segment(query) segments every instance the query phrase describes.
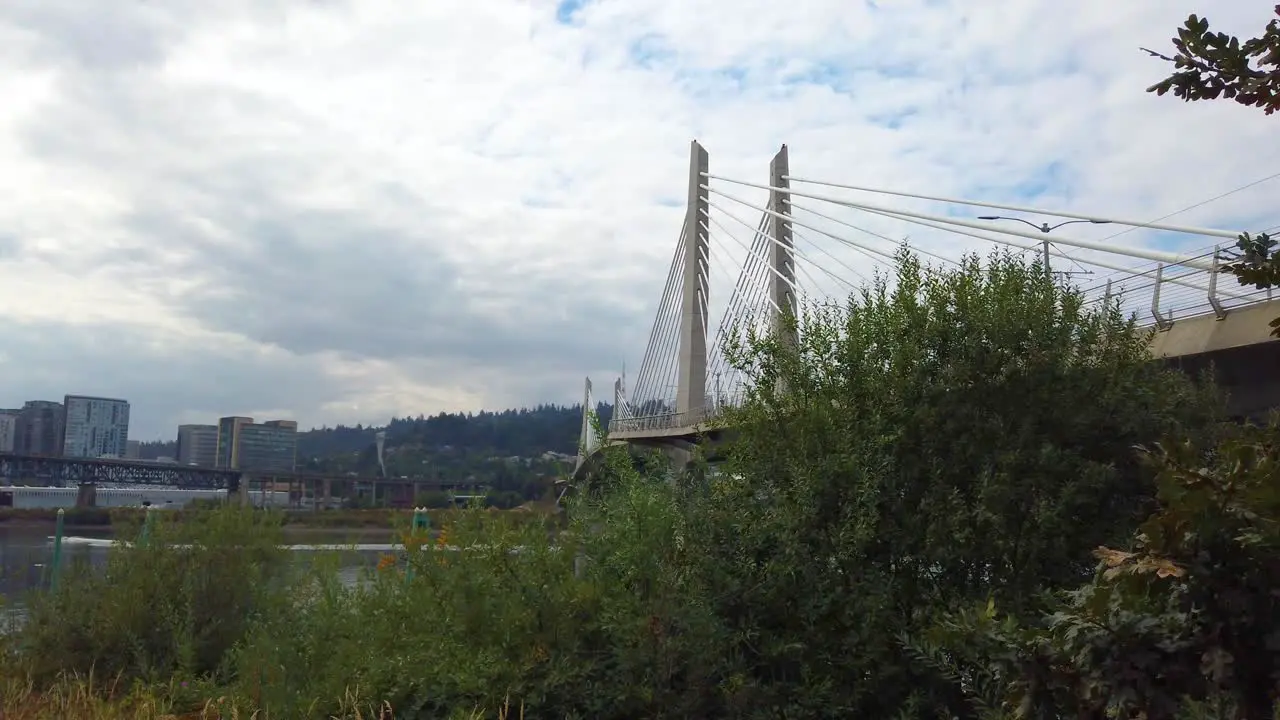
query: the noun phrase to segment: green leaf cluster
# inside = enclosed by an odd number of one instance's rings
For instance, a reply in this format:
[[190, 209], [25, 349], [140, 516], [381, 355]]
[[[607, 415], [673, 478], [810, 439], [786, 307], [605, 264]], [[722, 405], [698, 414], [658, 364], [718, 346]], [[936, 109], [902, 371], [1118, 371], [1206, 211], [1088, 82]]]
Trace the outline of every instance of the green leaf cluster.
[[[1280, 20], [1271, 20], [1260, 36], [1242, 42], [1236, 37], [1219, 32], [1211, 32], [1208, 20], [1192, 14], [1171, 41], [1178, 53], [1171, 57], [1146, 49], [1151, 55], [1172, 63], [1176, 69], [1171, 75], [1148, 88], [1148, 92], [1163, 95], [1170, 92], [1186, 101], [1194, 101], [1226, 98], [1246, 106], [1262, 108], [1268, 116], [1280, 109]], [[1274, 10], [1280, 17], [1280, 4]]]
[[[1277, 239], [1266, 232], [1255, 236], [1244, 232], [1239, 238], [1236, 245], [1239, 251], [1224, 251], [1222, 258], [1228, 262], [1220, 268], [1221, 272], [1235, 275], [1240, 285], [1253, 285], [1255, 289], [1267, 289], [1280, 285], [1280, 253], [1276, 250]], [[1270, 323], [1272, 337], [1280, 337], [1280, 316]]]

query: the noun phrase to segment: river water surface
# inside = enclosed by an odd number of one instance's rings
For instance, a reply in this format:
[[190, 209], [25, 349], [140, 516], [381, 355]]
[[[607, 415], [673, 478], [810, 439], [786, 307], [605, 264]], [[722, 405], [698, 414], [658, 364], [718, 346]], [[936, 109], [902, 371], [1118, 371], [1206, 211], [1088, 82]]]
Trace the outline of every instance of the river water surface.
[[[21, 617], [20, 609], [27, 594], [47, 585], [47, 575], [53, 551], [53, 524], [16, 524], [0, 523], [0, 600], [5, 614], [11, 617]], [[79, 539], [111, 540], [113, 532], [108, 528], [70, 528], [63, 534], [67, 538], [62, 547], [62, 562], [64, 569], [78, 558], [84, 558], [97, 565], [104, 563], [111, 549], [103, 544], [83, 542]], [[308, 544], [345, 545], [356, 543], [385, 543], [388, 532], [355, 534], [303, 531], [287, 533], [286, 542], [294, 544], [300, 561], [315, 553], [307, 550]], [[340, 578], [349, 583], [356, 583], [363, 569], [372, 566], [385, 548], [342, 552]]]

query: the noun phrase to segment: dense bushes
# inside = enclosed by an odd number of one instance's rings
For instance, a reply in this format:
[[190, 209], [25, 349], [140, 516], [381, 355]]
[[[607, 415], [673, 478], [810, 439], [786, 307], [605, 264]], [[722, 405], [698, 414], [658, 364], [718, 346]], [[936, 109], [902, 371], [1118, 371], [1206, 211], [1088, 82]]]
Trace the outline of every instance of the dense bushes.
[[230, 508], [174, 522], [159, 522], [139, 532], [135, 543], [113, 550], [102, 572], [81, 564], [70, 565], [54, 593], [32, 597], [22, 629], [14, 639], [24, 669], [40, 682], [67, 672], [166, 681], [175, 674], [193, 677], [218, 673], [229, 650], [243, 638], [251, 614], [264, 610], [267, 602], [285, 600], [287, 550], [281, 550], [278, 519], [263, 513]]
[[[844, 306], [806, 315], [797, 347], [753, 337], [735, 352], [756, 390], [732, 420], [739, 429], [721, 473], [702, 468], [676, 481], [612, 447], [595, 481], [568, 499], [568, 520], [559, 532], [509, 513], [452, 511], [440, 538], [409, 538], [406, 558], [389, 558], [361, 585], [344, 584], [326, 563], [290, 570], [273, 550], [277, 528], [227, 509], [148, 546], [116, 554], [106, 580], [79, 576], [36, 605], [11, 667], [45, 678], [57, 669], [98, 669], [140, 678], [185, 677], [241, 709], [266, 708], [273, 718], [325, 717], [358, 696], [391, 704], [402, 718], [454, 717], [511, 703], [531, 717], [962, 718], [1031, 712], [1039, 716], [1141, 706], [1156, 718], [1166, 705], [1117, 701], [1165, 670], [1136, 664], [1146, 643], [1104, 647], [1114, 662], [1079, 661], [1082, 633], [1064, 625], [1121, 621], [1096, 615], [1107, 578], [1089, 583], [1097, 548], [1139, 538], [1133, 552], [1104, 555], [1119, 567], [1181, 567], [1182, 575], [1146, 577], [1115, 605], [1156, 644], [1178, 635], [1181, 679], [1223, 626], [1198, 616], [1231, 581], [1207, 557], [1257, 588], [1228, 626], [1240, 638], [1274, 620], [1275, 569], [1262, 569], [1274, 548], [1275, 502], [1191, 503], [1193, 453], [1144, 464], [1133, 448], [1170, 437], [1190, 440], [1192, 449], [1219, 447], [1215, 486], [1276, 487], [1274, 447], [1261, 438], [1217, 446], [1216, 396], [1146, 360], [1144, 338], [1111, 307], [1095, 308], [1007, 255], [939, 274], [904, 255], [894, 286], [882, 282]], [[1168, 528], [1192, 529], [1215, 544], [1178, 549]], [[1245, 656], [1222, 642], [1218, 650], [1271, 672], [1275, 650]], [[1245, 707], [1265, 706], [1259, 673], [1237, 674], [1236, 685], [1255, 687]], [[210, 541], [191, 551], [172, 546], [198, 536]], [[73, 616], [72, 631], [54, 627], [58, 614]], [[1185, 680], [1177, 691], [1199, 692], [1208, 685]]]
[[1147, 718], [1206, 717], [1270, 720], [1280, 708], [1280, 469], [1279, 416], [1266, 427], [1235, 428], [1216, 448], [1182, 442], [1143, 453], [1157, 473], [1159, 509], [1136, 530], [1126, 551], [1099, 546], [1094, 553], [1099, 562], [1093, 580], [1062, 596], [1044, 616], [1021, 619], [1003, 614], [994, 602], [938, 618], [933, 626], [907, 642], [922, 664], [936, 668], [976, 712], [991, 717], [1143, 717]]
[[1040, 268], [1003, 253], [944, 272], [923, 267], [904, 253], [892, 285], [883, 277], [844, 307], [819, 308], [801, 318], [800, 342], [793, 347], [771, 338], [749, 338], [734, 355], [756, 380], [752, 399], [733, 420], [740, 429], [727, 468], [735, 479], [720, 490], [733, 515], [704, 524], [708, 571], [733, 574], [740, 587], [720, 614], [734, 620], [735, 633], [774, 638], [776, 647], [743, 645], [757, 679], [792, 677], [798, 682], [781, 685], [789, 703], [819, 698], [825, 707], [855, 716], [882, 717], [906, 707], [962, 713], [949, 686], [917, 671], [903, 655], [895, 634], [920, 626], [941, 609], [993, 595], [1015, 614], [1036, 612], [1046, 591], [1078, 585], [1090, 572], [1094, 546], [1124, 539], [1151, 508], [1155, 488], [1132, 448], [1171, 436], [1206, 437], [1219, 408], [1211, 389], [1199, 389], [1186, 377], [1149, 361], [1146, 338], [1112, 306], [1087, 305], [1080, 294], [1045, 279]]

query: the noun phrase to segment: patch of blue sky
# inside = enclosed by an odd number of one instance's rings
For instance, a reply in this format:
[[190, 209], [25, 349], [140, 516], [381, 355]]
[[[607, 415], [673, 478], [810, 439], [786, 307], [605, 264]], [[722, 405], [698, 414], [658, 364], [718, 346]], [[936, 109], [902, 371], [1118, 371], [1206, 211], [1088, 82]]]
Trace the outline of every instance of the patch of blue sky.
[[849, 78], [851, 73], [847, 69], [833, 62], [821, 61], [808, 62], [803, 67], [786, 72], [782, 79], [782, 85], [787, 86], [812, 85], [829, 87], [839, 92], [845, 92], [849, 87]]
[[591, 0], [561, 0], [557, 5], [555, 11], [555, 15], [557, 22], [568, 25], [575, 24], [577, 13]]
[[[1063, 205], [1063, 199], [1069, 199], [1073, 193], [1067, 169], [1062, 162], [1054, 161], [1039, 168], [1029, 175], [1019, 178], [1009, 178], [1008, 182], [992, 182], [969, 185], [962, 194], [964, 198], [1027, 206], [1042, 206], [1041, 197], [1050, 196], [1055, 198], [1054, 205]], [[949, 215], [958, 216], [980, 214], [1000, 214], [1020, 217], [1026, 213], [1003, 212], [976, 213], [969, 206], [951, 205]], [[1032, 222], [1037, 219], [1028, 217]]]
[[652, 69], [658, 66], [671, 63], [675, 60], [676, 54], [664, 37], [655, 33], [650, 33], [642, 36], [631, 43], [628, 47], [628, 57], [634, 65], [647, 69]]
[[899, 129], [908, 121], [919, 114], [919, 108], [911, 107], [907, 107], [888, 112], [875, 114], [869, 117], [870, 121], [875, 124], [890, 129], [895, 130]]

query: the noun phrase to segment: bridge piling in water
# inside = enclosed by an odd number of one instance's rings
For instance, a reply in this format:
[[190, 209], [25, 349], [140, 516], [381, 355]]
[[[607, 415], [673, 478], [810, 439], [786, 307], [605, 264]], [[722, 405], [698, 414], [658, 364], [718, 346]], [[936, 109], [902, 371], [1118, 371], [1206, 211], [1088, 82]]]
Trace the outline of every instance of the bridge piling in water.
[[96, 507], [97, 495], [96, 484], [92, 483], [79, 483], [77, 490], [77, 495], [75, 503], [75, 508], [91, 508]]

